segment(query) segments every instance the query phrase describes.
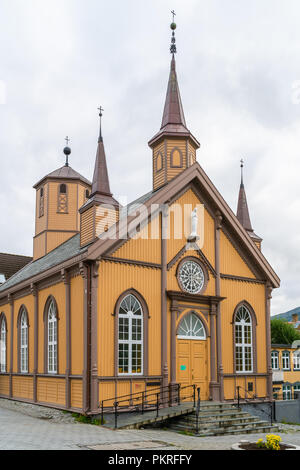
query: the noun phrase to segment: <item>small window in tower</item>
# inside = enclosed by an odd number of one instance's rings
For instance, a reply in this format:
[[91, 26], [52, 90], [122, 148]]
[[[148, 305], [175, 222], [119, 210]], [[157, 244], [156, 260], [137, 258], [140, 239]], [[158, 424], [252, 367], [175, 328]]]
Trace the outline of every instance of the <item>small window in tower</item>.
[[58, 207], [57, 212], [60, 213], [67, 213], [68, 211], [68, 204], [67, 185], [65, 184], [61, 184], [59, 185], [58, 200]]
[[86, 199], [88, 199], [90, 195], [89, 190], [87, 190], [86, 189], [85, 194]]
[[170, 157], [170, 166], [174, 168], [181, 168], [182, 166], [182, 154], [180, 150], [176, 147], [172, 150]]
[[62, 194], [66, 194], [67, 191], [66, 184], [61, 184], [60, 187], [60, 193]]
[[44, 214], [44, 189], [43, 186], [40, 190], [39, 197], [39, 217], [42, 217]]
[[156, 157], [156, 172], [158, 172], [162, 170], [163, 166], [163, 157], [161, 152], [159, 152]]

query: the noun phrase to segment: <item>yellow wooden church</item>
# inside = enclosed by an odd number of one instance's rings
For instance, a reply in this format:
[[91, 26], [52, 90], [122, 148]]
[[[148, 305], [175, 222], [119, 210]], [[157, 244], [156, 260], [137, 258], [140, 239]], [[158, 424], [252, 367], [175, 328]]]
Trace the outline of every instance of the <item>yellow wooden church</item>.
[[96, 415], [103, 400], [176, 384], [198, 386], [203, 400], [231, 401], [236, 399], [238, 385], [241, 394], [251, 391], [259, 397], [272, 398], [272, 379], [270, 329], [270, 302], [272, 289], [279, 287], [280, 280], [260, 250], [262, 239], [255, 234], [251, 225], [243, 180], [240, 186], [237, 216], [229, 207], [197, 161], [196, 154], [200, 144], [187, 127], [180, 95], [176, 71], [174, 23], [172, 23], [171, 67], [160, 131], [149, 142], [153, 164], [153, 190], [124, 208], [111, 195], [101, 125], [96, 155], [94, 174], [91, 182], [71, 168], [68, 162], [69, 147], [65, 147], [66, 164], [44, 177], [34, 186], [36, 193], [35, 233], [33, 243], [33, 260], [10, 278], [0, 288], [0, 324], [1, 344], [0, 397], [8, 398]]

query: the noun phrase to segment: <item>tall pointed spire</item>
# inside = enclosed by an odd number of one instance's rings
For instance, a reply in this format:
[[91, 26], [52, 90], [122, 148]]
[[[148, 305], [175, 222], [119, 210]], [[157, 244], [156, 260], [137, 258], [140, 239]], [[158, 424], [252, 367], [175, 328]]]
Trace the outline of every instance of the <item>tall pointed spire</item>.
[[110, 188], [105, 152], [102, 133], [102, 117], [103, 107], [99, 107], [100, 126], [92, 186], [91, 194], [86, 196], [87, 200], [79, 210], [80, 216], [80, 245], [85, 246], [91, 243], [108, 231], [110, 227], [116, 223], [119, 217], [120, 204], [113, 197]]
[[239, 221], [245, 229], [249, 232], [253, 232], [253, 229], [251, 224], [249, 212], [248, 208], [246, 194], [243, 179], [243, 172], [244, 162], [242, 158], [240, 162], [241, 163], [240, 168], [241, 166], [241, 180], [239, 194], [237, 212], [237, 217]]
[[100, 105], [99, 111], [100, 123], [100, 128], [98, 142], [94, 172], [93, 176], [91, 198], [95, 195], [102, 195], [111, 197], [112, 195], [110, 189], [108, 174], [105, 151], [102, 134], [102, 113], [103, 109]]
[[188, 132], [185, 119], [181, 98], [178, 83], [176, 71], [176, 64], [174, 54], [171, 61], [171, 66], [168, 85], [163, 115], [161, 126], [161, 129], [169, 125], [173, 126], [173, 130]]
[[241, 180], [238, 200], [237, 213], [237, 217], [239, 221], [244, 228], [247, 232], [250, 237], [259, 250], [261, 250], [262, 238], [257, 235], [254, 231], [251, 224], [249, 212], [246, 195], [244, 184], [243, 170], [244, 168], [244, 161], [242, 158], [240, 162], [241, 172]]
[[166, 97], [160, 131], [148, 142], [149, 146], [151, 147], [160, 139], [164, 136], [187, 137], [191, 140], [196, 148], [200, 148], [200, 144], [187, 128], [180, 94], [176, 70], [175, 52], [177, 52], [175, 34], [175, 29], [178, 27], [174, 21], [175, 12], [172, 10], [173, 20], [170, 26], [172, 33], [170, 52], [172, 55], [170, 71]]

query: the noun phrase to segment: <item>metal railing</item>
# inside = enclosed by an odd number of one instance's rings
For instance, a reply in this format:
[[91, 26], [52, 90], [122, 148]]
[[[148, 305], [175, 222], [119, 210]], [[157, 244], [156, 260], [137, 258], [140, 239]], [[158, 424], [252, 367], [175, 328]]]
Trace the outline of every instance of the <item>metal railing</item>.
[[196, 406], [196, 385], [190, 385], [182, 387], [180, 384], [169, 384], [168, 386], [152, 388], [149, 392], [147, 390], [140, 392], [132, 393], [100, 401], [101, 415], [101, 424], [104, 425], [104, 413], [114, 413], [114, 424], [115, 430], [118, 426], [118, 416], [123, 412], [143, 413], [147, 411], [156, 411], [156, 417], [159, 417], [159, 410], [165, 408], [179, 405], [183, 402], [188, 400], [192, 402], [194, 407]]
[[201, 402], [200, 393], [200, 387], [198, 387], [197, 390], [197, 397], [196, 414], [196, 426], [195, 433], [198, 434], [199, 432], [199, 422], [200, 406]]
[[[249, 392], [249, 389], [248, 391], [241, 386], [237, 386], [237, 405], [240, 410], [240, 406], [241, 402], [247, 403], [258, 404], [262, 402], [268, 406], [269, 406], [269, 410], [267, 411], [262, 408], [260, 408], [260, 412], [264, 413], [269, 418], [271, 426], [272, 424], [273, 426], [274, 416], [274, 402], [272, 401], [266, 401], [266, 397], [259, 397], [254, 393]], [[244, 397], [241, 396], [240, 390], [244, 390]]]

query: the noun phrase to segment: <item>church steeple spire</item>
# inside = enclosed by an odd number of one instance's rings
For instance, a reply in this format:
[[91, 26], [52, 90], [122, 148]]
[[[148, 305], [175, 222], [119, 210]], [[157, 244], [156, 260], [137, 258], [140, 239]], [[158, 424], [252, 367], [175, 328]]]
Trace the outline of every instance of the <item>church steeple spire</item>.
[[153, 186], [154, 190], [165, 184], [194, 163], [196, 162], [196, 150], [201, 146], [197, 140], [188, 129], [186, 123], [180, 94], [176, 70], [175, 53], [177, 52], [175, 34], [176, 25], [174, 21], [175, 12], [172, 10], [173, 20], [171, 26], [172, 34], [170, 51], [172, 55], [170, 72], [160, 131], [147, 143], [153, 149]]
[[89, 198], [79, 210], [81, 219], [80, 242], [82, 247], [92, 242], [98, 237], [108, 230], [118, 219], [119, 215], [119, 203], [113, 197], [110, 188], [105, 151], [102, 133], [102, 116], [103, 108], [99, 106], [100, 127], [97, 148], [91, 192]]
[[102, 113], [103, 109], [101, 106], [98, 108], [99, 112], [100, 122], [100, 126], [98, 142], [94, 172], [92, 184], [92, 188], [91, 197], [97, 195], [112, 196], [110, 189], [107, 167], [106, 158], [103, 140], [102, 133]]
[[239, 194], [237, 212], [237, 217], [240, 222], [245, 229], [249, 232], [253, 232], [253, 229], [251, 224], [249, 212], [244, 184], [243, 179], [243, 173], [244, 161], [242, 158], [240, 162], [241, 163], [240, 168], [241, 166], [241, 180]]
[[258, 248], [261, 249], [262, 238], [255, 234], [251, 224], [245, 189], [244, 182], [244, 177], [243, 173], [244, 165], [244, 161], [242, 158], [240, 162], [241, 172], [241, 179], [239, 193], [237, 211], [237, 217], [239, 221], [251, 238]]

